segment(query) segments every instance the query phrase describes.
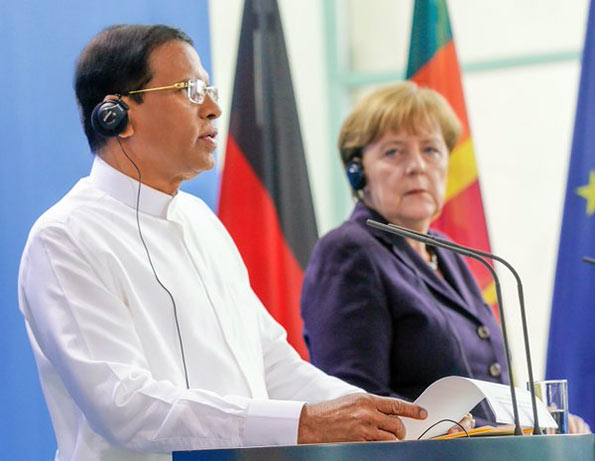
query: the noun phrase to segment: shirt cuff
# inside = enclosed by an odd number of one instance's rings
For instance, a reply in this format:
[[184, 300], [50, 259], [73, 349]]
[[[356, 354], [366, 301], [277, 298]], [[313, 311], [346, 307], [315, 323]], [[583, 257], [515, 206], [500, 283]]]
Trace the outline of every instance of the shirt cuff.
[[252, 400], [248, 409], [245, 425], [244, 438], [245, 446], [297, 445], [298, 428], [301, 411], [305, 402], [278, 400]]

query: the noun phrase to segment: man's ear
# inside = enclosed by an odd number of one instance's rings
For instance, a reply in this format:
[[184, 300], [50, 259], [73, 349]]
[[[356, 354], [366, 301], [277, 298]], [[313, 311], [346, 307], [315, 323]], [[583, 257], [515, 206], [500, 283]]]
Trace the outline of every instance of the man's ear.
[[134, 121], [133, 110], [129, 109], [127, 113], [128, 117], [128, 120], [125, 128], [124, 129], [118, 136], [123, 139], [127, 138], [133, 135], [134, 133]]

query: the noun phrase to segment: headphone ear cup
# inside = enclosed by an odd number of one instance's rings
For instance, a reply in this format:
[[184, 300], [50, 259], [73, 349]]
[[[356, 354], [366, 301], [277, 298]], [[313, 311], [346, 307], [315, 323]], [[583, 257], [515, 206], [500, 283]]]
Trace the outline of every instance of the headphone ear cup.
[[359, 158], [353, 158], [346, 166], [346, 174], [349, 182], [354, 191], [358, 191], [363, 189], [366, 184], [366, 178], [365, 178], [363, 166]]
[[115, 137], [124, 131], [128, 122], [128, 114], [127, 116], [128, 107], [124, 101], [119, 100], [111, 100], [103, 101], [94, 108], [91, 115], [91, 125], [94, 131], [101, 136], [106, 138]]

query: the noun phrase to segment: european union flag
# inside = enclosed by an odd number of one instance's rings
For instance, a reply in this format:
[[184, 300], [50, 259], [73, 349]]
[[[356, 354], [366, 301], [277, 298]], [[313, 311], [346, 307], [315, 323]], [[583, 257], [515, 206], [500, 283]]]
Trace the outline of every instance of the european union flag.
[[582, 61], [582, 69], [565, 201], [564, 215], [559, 250], [550, 328], [547, 368], [546, 376], [551, 379], [568, 378], [570, 411], [583, 417], [595, 429], [595, 266], [582, 260], [583, 256], [595, 258], [595, 1], [591, 1]]

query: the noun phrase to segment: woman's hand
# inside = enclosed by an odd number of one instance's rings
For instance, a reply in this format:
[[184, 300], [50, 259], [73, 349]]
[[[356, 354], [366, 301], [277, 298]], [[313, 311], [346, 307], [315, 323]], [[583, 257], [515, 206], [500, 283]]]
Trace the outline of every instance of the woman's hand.
[[576, 415], [569, 414], [568, 423], [568, 434], [590, 434], [591, 432], [590, 426], [580, 417]]
[[[473, 417], [470, 413], [468, 413], [460, 420], [459, 424], [464, 427], [467, 432], [471, 430], [475, 427], [475, 421]], [[457, 425], [454, 425], [448, 432], [448, 434], [459, 433], [457, 432], [462, 432], [462, 428]]]

